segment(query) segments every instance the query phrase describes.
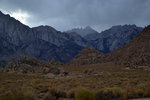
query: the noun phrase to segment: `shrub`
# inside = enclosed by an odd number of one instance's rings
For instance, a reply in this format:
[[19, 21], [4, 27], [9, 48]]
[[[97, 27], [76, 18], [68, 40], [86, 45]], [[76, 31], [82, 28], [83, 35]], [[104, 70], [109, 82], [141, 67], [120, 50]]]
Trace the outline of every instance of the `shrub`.
[[11, 92], [5, 95], [2, 95], [0, 98], [0, 100], [25, 100], [23, 98], [23, 94], [16, 91], [15, 92]]
[[54, 89], [52, 89], [49, 91], [52, 95], [53, 96], [57, 98], [57, 99], [60, 98], [66, 98], [67, 96], [67, 94], [65, 92]]
[[26, 88], [22, 88], [23, 96], [24, 96], [24, 100], [35, 100], [35, 96], [34, 91], [32, 87], [24, 87]]
[[123, 92], [124, 92], [122, 88], [118, 87], [113, 87], [112, 90], [114, 97], [115, 97], [119, 98], [123, 96]]
[[144, 96], [146, 97], [150, 97], [150, 85], [146, 85], [148, 86], [145, 86], [145, 91]]
[[140, 84], [139, 83], [138, 88], [141, 89], [142, 95], [142, 97], [150, 97], [150, 83], [145, 83], [147, 84]]
[[94, 93], [88, 90], [84, 89], [80, 90], [75, 96], [75, 100], [95, 100], [95, 98]]
[[0, 95], [0, 100], [11, 100], [11, 96], [9, 95], [2, 95], [1, 97]]
[[43, 100], [56, 100], [60, 98], [66, 98], [67, 96], [67, 94], [65, 92], [56, 90], [57, 89], [51, 89], [44, 95]]
[[14, 92], [13, 92], [11, 96], [13, 98], [10, 100], [25, 100], [23, 94], [21, 92], [17, 91], [16, 91]]
[[106, 88], [102, 89], [95, 94], [95, 99], [98, 100], [107, 100], [116, 99], [120, 99], [124, 98], [123, 89], [118, 87], [115, 87], [111, 88]]
[[13, 90], [9, 92], [4, 95], [0, 96], [0, 100], [35, 100], [35, 98], [34, 93], [29, 90], [27, 91], [28, 90], [24, 91], [21, 91], [23, 90], [19, 91]]
[[75, 91], [74, 90], [70, 90], [67, 95], [67, 97], [71, 99], [75, 98]]
[[136, 87], [132, 87], [134, 86], [127, 85], [127, 87], [125, 89], [126, 93], [125, 94], [127, 99], [137, 98], [141, 97], [140, 98], [144, 96], [144, 93], [143, 89]]
[[106, 88], [108, 89], [102, 89], [98, 91], [95, 95], [95, 99], [98, 100], [110, 100], [111, 99], [113, 95], [112, 96], [112, 91], [110, 91], [110, 88]]
[[56, 100], [56, 98], [52, 96], [52, 95], [48, 92], [44, 95], [42, 100]]

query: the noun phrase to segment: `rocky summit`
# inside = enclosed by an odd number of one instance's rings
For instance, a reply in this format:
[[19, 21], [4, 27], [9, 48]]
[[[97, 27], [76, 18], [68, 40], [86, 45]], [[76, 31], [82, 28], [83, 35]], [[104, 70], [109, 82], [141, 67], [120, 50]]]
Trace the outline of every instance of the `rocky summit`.
[[74, 32], [78, 34], [83, 37], [84, 37], [89, 34], [98, 34], [98, 32], [93, 29], [89, 26], [84, 27], [86, 28], [74, 28], [71, 30], [66, 31], [68, 32], [71, 33], [69, 32]]

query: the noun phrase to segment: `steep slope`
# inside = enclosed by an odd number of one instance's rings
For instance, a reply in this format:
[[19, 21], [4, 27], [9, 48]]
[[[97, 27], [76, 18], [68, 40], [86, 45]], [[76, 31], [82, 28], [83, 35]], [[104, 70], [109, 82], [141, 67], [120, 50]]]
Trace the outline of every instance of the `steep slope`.
[[[98, 50], [104, 53], [108, 53], [126, 44], [135, 37], [138, 33], [142, 31], [142, 28], [140, 27], [138, 27], [134, 25], [122, 25], [124, 26], [118, 25], [119, 26], [114, 26], [109, 29], [102, 32], [98, 35], [95, 37], [97, 37], [94, 41], [94, 39], [90, 41], [93, 43], [93, 47], [97, 50]], [[91, 37], [92, 37], [92, 35], [88, 36]]]
[[25, 44], [31, 42], [33, 39], [34, 41], [34, 34], [30, 28], [28, 26], [24, 25], [17, 20], [13, 18], [8, 15], [4, 15], [1, 11], [0, 13], [0, 36], [7, 40], [9, 42], [17, 46], [22, 46], [20, 45]]
[[82, 48], [82, 46], [78, 45], [73, 39], [71, 36], [66, 33], [64, 33], [57, 31], [53, 28], [49, 26], [41, 26], [35, 29], [34, 27], [33, 29], [21, 23], [17, 20], [13, 18], [8, 15], [4, 15], [1, 11], [0, 13], [0, 39], [1, 43], [0, 52], [0, 57], [1, 55], [0, 62], [2, 63], [2, 67], [10, 58], [17, 58], [25, 56], [27, 56], [40, 59], [41, 60], [46, 60], [46, 61], [51, 59], [54, 58], [59, 61], [66, 63], [67, 62], [75, 56]]
[[88, 41], [83, 38], [79, 35], [75, 33], [71, 32], [62, 32], [58, 31], [53, 28], [49, 26], [37, 26], [39, 27], [34, 27], [33, 30], [35, 34], [36, 32], [35, 36], [38, 38], [51, 43], [56, 45], [59, 46], [63, 45], [66, 41], [69, 41], [74, 42], [78, 45], [83, 46], [87, 46], [89, 44]]
[[95, 33], [91, 33], [84, 36], [85, 39], [89, 41], [96, 40], [100, 38], [100, 33], [96, 32]]
[[74, 32], [69, 32], [67, 33], [71, 38], [71, 40], [75, 42], [77, 44], [84, 47], [88, 46], [92, 46], [92, 44], [90, 43], [91, 42], [85, 39], [81, 36], [78, 34]]
[[69, 35], [64, 33], [62, 33], [49, 26], [37, 26], [39, 27], [34, 27], [33, 30], [36, 34], [35, 35], [36, 37], [45, 41], [49, 42], [58, 46], [62, 45], [65, 41], [70, 39]]
[[134, 67], [139, 66], [150, 66], [150, 26], [147, 26], [143, 31], [134, 38], [131, 42], [124, 46], [118, 49], [107, 55], [106, 59], [114, 62], [118, 64], [122, 64], [122, 65]]
[[72, 65], [78, 66], [79, 65], [87, 65], [92, 64], [99, 63], [103, 60], [101, 58], [105, 57], [104, 56], [104, 54], [97, 51], [91, 47], [86, 47], [80, 51], [77, 56], [70, 61], [69, 64]]
[[0, 37], [0, 67], [2, 67], [6, 64], [6, 60], [10, 58], [8, 57], [13, 57], [17, 48], [16, 46], [6, 41], [4, 38]]

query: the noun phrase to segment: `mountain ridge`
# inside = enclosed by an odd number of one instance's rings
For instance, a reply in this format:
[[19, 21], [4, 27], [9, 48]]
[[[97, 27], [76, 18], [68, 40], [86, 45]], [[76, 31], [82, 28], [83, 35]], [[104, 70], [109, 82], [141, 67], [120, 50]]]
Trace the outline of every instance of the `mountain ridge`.
[[127, 44], [107, 54], [99, 53], [101, 52], [97, 51], [91, 47], [87, 47], [81, 50], [78, 54], [78, 55], [73, 58], [73, 60], [71, 60], [69, 64], [77, 66], [84, 65], [94, 64], [103, 63], [112, 62], [120, 66], [135, 68], [145, 68], [150, 67], [150, 25], [146, 27], [136, 36], [136, 37]]
[[[0, 61], [2, 64], [3, 65], [11, 58], [17, 58], [21, 57], [26, 56], [39, 59], [40, 60], [45, 60], [47, 61], [52, 59], [53, 58], [64, 63], [66, 63], [68, 62], [76, 56], [80, 51], [82, 49], [87, 46], [90, 46], [96, 49], [97, 50], [102, 51], [102, 53], [106, 53], [103, 50], [99, 49], [98, 48], [96, 40], [92, 41], [89, 40], [79, 35], [75, 32], [62, 32], [58, 31], [52, 27], [50, 26], [44, 25], [46, 26], [41, 25], [41, 26], [31, 28], [28, 26], [23, 24], [19, 21], [8, 15], [6, 15], [1, 12], [0, 15], [0, 40], [2, 41], [1, 44], [0, 57], [1, 55]], [[84, 29], [88, 29], [93, 31], [94, 32], [96, 31], [91, 28], [92, 27], [87, 27]], [[97, 34], [99, 34], [98, 31]]]
[[[72, 40], [71, 40], [69, 35], [66, 33], [62, 33], [49, 26], [43, 26], [44, 29], [49, 31], [49, 30], [53, 30], [47, 34], [51, 34], [54, 32], [58, 34], [54, 36], [61, 38], [62, 37], [58, 35], [65, 34], [63, 35], [70, 38], [63, 39], [64, 42], [63, 45], [57, 45], [49, 41], [47, 41], [37, 36], [36, 37], [37, 33], [36, 33], [34, 28], [31, 28], [23, 24], [17, 20], [13, 18], [8, 15], [4, 15], [2, 12], [0, 15], [0, 34], [1, 40], [4, 39], [8, 42], [3, 42], [3, 47], [1, 47], [0, 55], [1, 55], [0, 61], [2, 61], [2, 63], [9, 60], [11, 58], [16, 58], [24, 56], [34, 57], [39, 59], [42, 60], [50, 60], [53, 58], [62, 62], [67, 62], [75, 56], [82, 48], [82, 47], [77, 44]], [[8, 52], [7, 56], [6, 58], [3, 51], [1, 51], [5, 48], [9, 49], [7, 50]], [[72, 47], [69, 45], [67, 45], [67, 41], [68, 42], [72, 43]], [[13, 53], [9, 51], [11, 51], [12, 50], [13, 52], [13, 48], [16, 48]], [[12, 43], [13, 47], [12, 49], [11, 45]], [[43, 33], [45, 33], [44, 35], [47, 33], [45, 32]], [[67, 52], [70, 51], [72, 52]], [[57, 40], [59, 40], [58, 38]], [[62, 48], [64, 49], [61, 49]]]

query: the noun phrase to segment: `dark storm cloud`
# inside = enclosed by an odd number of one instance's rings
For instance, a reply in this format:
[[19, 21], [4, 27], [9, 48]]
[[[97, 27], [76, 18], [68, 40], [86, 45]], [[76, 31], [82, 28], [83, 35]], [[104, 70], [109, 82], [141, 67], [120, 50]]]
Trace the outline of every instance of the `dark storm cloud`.
[[46, 24], [54, 27], [57, 29], [61, 30], [65, 30], [70, 29], [74, 27], [83, 27], [88, 25], [93, 27], [97, 29], [98, 30], [102, 30], [106, 28], [108, 28], [114, 25], [123, 24], [135, 24], [139, 26], [144, 26], [150, 24], [150, 8], [149, 3], [150, 5], [150, 0], [0, 0], [0, 9], [1, 9], [8, 12], [14, 12], [18, 10], [19, 9], [26, 12], [31, 16], [28, 20], [28, 25], [33, 26], [37, 26], [41, 24]]

